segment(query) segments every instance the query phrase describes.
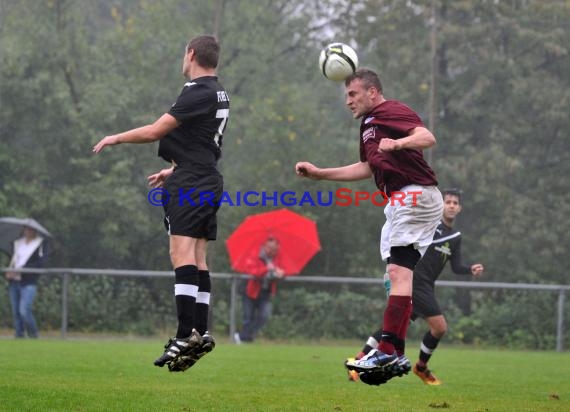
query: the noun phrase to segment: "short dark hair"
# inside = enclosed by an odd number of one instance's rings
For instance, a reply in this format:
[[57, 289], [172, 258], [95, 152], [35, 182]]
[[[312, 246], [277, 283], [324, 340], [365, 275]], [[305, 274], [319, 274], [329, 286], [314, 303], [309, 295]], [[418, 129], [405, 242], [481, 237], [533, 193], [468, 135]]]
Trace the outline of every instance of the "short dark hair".
[[353, 81], [357, 79], [361, 79], [363, 86], [367, 89], [373, 87], [377, 89], [379, 93], [383, 93], [382, 85], [378, 75], [373, 71], [369, 69], [363, 68], [359, 68], [351, 75], [345, 79], [345, 86], [347, 86]]
[[461, 203], [462, 191], [461, 189], [457, 188], [447, 188], [443, 190], [442, 194], [445, 199], [446, 194], [447, 195], [454, 196], [458, 198], [459, 203]]
[[220, 46], [216, 38], [211, 35], [202, 35], [191, 39], [187, 46], [187, 51], [194, 50], [197, 63], [204, 68], [216, 68], [218, 64], [220, 50]]

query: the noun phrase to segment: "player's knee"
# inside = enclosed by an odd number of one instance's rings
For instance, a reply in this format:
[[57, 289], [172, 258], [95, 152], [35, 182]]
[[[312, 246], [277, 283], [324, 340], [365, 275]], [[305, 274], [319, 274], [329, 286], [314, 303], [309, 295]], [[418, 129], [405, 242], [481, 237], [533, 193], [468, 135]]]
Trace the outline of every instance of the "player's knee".
[[413, 247], [413, 245], [409, 245], [407, 246], [397, 246], [391, 247], [390, 252], [390, 256], [388, 262], [390, 264], [394, 264], [400, 266], [405, 267], [413, 271], [421, 256], [420, 252]]
[[444, 321], [439, 323], [432, 328], [432, 335], [439, 339], [440, 339], [446, 334], [447, 330], [447, 323]]
[[197, 265], [198, 266], [200, 270], [207, 270], [207, 240], [205, 239], [198, 239], [197, 244], [196, 242], [195, 254]]
[[170, 248], [169, 253], [170, 259], [173, 266], [173, 267], [177, 267], [181, 265], [177, 264], [180, 259], [180, 253], [177, 252], [174, 248]]
[[182, 266], [189, 264], [189, 260], [188, 258], [189, 254], [184, 252], [181, 247], [171, 247], [169, 251], [171, 262], [174, 268]]
[[440, 339], [446, 334], [447, 330], [447, 325], [441, 325], [433, 332], [435, 332], [435, 336], [439, 338]]

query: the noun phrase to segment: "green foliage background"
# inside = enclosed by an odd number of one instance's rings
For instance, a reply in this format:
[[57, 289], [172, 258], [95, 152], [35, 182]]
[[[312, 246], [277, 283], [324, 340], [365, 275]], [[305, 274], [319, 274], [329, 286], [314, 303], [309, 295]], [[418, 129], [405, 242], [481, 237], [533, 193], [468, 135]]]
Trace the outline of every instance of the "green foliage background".
[[[152, 122], [168, 109], [183, 84], [181, 61], [184, 45], [190, 37], [206, 32], [218, 35], [224, 49], [219, 74], [232, 99], [232, 114], [224, 141], [224, 155], [220, 164], [228, 191], [329, 191], [347, 184], [302, 181], [293, 175], [294, 162], [306, 159], [323, 166], [347, 164], [358, 160], [357, 124], [344, 107], [342, 86], [325, 80], [316, 66], [319, 48], [332, 41], [344, 41], [356, 47], [363, 65], [379, 70], [387, 97], [405, 101], [428, 121], [430, 88], [435, 87], [435, 133], [439, 144], [429, 154], [442, 186], [460, 186], [464, 191], [464, 210], [457, 224], [464, 232], [464, 254], [467, 260], [484, 262], [488, 281], [568, 284], [568, 192], [569, 156], [570, 58], [568, 54], [570, 10], [568, 1], [510, 0], [487, 1], [415, 0], [234, 1], [132, 0], [0, 0], [0, 216], [34, 216], [56, 235], [56, 252], [50, 266], [169, 270], [167, 238], [162, 226], [162, 211], [147, 204], [146, 176], [165, 166], [156, 155], [156, 145], [118, 146], [93, 157], [90, 149], [102, 136]], [[168, 324], [172, 306], [169, 282], [81, 278], [74, 286], [73, 328], [151, 333]], [[506, 334], [499, 343], [548, 348], [554, 329], [547, 315], [556, 304], [544, 295], [460, 294], [444, 293], [454, 325], [463, 329], [453, 339], [493, 341]], [[378, 276], [384, 273], [376, 252], [378, 232], [384, 220], [382, 210], [368, 204], [362, 207], [294, 207], [296, 211], [317, 220], [323, 248], [301, 275]], [[324, 313], [314, 334], [336, 336], [340, 327], [361, 335], [346, 324], [378, 312], [383, 302], [363, 292], [306, 289], [281, 292], [268, 336], [286, 336], [296, 330], [295, 304], [301, 303]], [[230, 269], [224, 241], [245, 216], [272, 208], [224, 207], [220, 213], [219, 240], [210, 246], [211, 270], [224, 273]], [[45, 326], [57, 326], [55, 307], [59, 279], [43, 279], [38, 308]], [[431, 82], [430, 34], [435, 20], [436, 26], [435, 86]], [[350, 183], [352, 190], [372, 190], [372, 182]], [[3, 290], [1, 314], [5, 324], [10, 322]], [[105, 310], [96, 307], [97, 298], [106, 302]], [[503, 325], [518, 325], [504, 332]]]

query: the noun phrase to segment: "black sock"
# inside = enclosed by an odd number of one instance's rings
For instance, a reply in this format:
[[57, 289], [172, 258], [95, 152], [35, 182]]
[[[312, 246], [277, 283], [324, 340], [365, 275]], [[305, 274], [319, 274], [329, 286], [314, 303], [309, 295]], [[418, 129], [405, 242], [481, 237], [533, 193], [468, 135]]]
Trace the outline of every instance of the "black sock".
[[427, 364], [437, 346], [439, 342], [439, 339], [435, 337], [428, 331], [424, 336], [421, 345], [419, 354], [419, 358], [422, 363]]
[[199, 270], [199, 285], [196, 303], [196, 329], [202, 336], [208, 329], [208, 323], [209, 307], [211, 288], [211, 282], [210, 275], [208, 270]]
[[361, 352], [362, 356], [366, 355], [367, 354], [373, 349], [377, 349], [380, 341], [382, 337], [382, 330], [380, 329], [373, 333], [374, 334], [369, 337]]
[[395, 350], [398, 356], [403, 356], [405, 352], [405, 340], [404, 340], [400, 338], [396, 338], [394, 344]]
[[189, 337], [195, 325], [196, 298], [198, 291], [198, 270], [196, 265], [185, 265], [175, 269], [175, 298], [177, 310], [178, 322], [178, 329], [176, 335], [177, 338], [184, 338]]

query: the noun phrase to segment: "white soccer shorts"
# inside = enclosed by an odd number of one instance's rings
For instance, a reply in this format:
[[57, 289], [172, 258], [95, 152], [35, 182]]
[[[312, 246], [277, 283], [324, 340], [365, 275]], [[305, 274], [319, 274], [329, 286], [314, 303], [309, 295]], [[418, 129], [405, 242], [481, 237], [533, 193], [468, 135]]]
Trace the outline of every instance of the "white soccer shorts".
[[[380, 251], [382, 260], [386, 261], [390, 256], [390, 248], [393, 247], [413, 245], [416, 250], [423, 256], [429, 246], [432, 242], [435, 231], [442, 217], [443, 209], [443, 201], [442, 194], [436, 186], [408, 185], [392, 195], [384, 210], [386, 221], [382, 228], [380, 240]], [[395, 199], [403, 199], [401, 202]], [[409, 192], [416, 192], [415, 195]]]

